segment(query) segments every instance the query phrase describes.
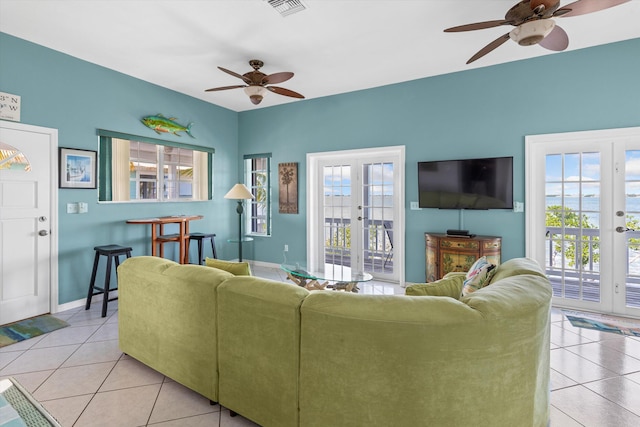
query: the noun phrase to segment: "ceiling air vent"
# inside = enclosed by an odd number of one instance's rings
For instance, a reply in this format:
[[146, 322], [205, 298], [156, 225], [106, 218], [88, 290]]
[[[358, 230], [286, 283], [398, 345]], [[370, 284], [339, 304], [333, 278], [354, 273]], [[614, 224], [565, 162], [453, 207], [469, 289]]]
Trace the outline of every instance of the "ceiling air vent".
[[301, 11], [306, 9], [306, 7], [301, 0], [266, 0], [270, 5], [284, 17]]

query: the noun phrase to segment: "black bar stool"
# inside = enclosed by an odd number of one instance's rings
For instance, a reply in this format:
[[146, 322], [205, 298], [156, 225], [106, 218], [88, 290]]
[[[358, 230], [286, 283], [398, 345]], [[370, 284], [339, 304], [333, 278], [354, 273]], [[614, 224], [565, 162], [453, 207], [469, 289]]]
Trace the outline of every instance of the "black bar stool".
[[[116, 271], [120, 263], [119, 257], [122, 255], [126, 255], [127, 259], [131, 257], [132, 248], [117, 245], [94, 246], [95, 255], [92, 273], [90, 283], [85, 310], [89, 309], [91, 304], [92, 296], [100, 294], [104, 294], [102, 308], [102, 317], [106, 317], [107, 307], [108, 301], [112, 301], [117, 299], [117, 297], [109, 299], [109, 292], [119, 289], [117, 287], [113, 288], [110, 288], [111, 267], [112, 258], [115, 262]], [[103, 289], [95, 285], [95, 282], [100, 256], [106, 256], [107, 260], [105, 280]]]
[[213, 258], [217, 260], [217, 256], [214, 239], [217, 234], [209, 233], [194, 232], [189, 234], [189, 242], [188, 249], [192, 240], [196, 240], [198, 245], [198, 251], [199, 263], [200, 265], [204, 264], [203, 245], [203, 241], [208, 239], [211, 243]]

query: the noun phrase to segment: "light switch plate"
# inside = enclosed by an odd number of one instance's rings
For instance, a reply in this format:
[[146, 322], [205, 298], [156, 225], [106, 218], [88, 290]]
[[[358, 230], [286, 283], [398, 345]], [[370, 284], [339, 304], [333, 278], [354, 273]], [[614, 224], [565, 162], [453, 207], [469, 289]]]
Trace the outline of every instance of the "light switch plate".
[[67, 213], [70, 214], [74, 214], [78, 213], [78, 203], [67, 203]]
[[84, 202], [79, 202], [78, 205], [78, 213], [87, 213], [88, 211], [88, 203]]
[[513, 211], [516, 212], [524, 212], [524, 203], [522, 202], [514, 202], [514, 206]]

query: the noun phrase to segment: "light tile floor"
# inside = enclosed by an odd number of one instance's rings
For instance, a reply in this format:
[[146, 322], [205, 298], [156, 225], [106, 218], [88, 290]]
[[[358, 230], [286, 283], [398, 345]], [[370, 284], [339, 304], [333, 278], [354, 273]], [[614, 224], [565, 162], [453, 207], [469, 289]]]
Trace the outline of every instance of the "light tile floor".
[[[228, 410], [218, 405], [211, 406], [208, 400], [120, 352], [118, 347], [117, 302], [111, 302], [106, 319], [100, 317], [100, 304], [94, 304], [88, 312], [79, 307], [56, 315], [70, 323], [70, 327], [5, 347], [0, 348], [0, 379], [9, 376], [15, 377], [65, 426], [106, 426], [110, 427], [161, 426], [169, 427], [212, 426], [236, 427], [256, 425], [240, 416], [231, 418]], [[554, 308], [552, 315], [551, 338], [551, 425], [565, 427], [581, 426], [608, 427], [640, 426], [640, 339], [572, 327], [559, 310]], [[359, 286], [362, 293], [379, 294], [403, 294], [403, 288], [382, 282], [371, 282]], [[254, 275], [285, 281], [285, 276], [279, 269], [252, 265]]]

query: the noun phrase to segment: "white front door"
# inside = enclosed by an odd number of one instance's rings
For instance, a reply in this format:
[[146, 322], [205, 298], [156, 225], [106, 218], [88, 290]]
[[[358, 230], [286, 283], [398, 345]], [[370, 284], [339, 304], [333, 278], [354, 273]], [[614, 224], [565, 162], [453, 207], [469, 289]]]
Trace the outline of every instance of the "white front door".
[[553, 286], [555, 304], [560, 306], [640, 317], [640, 128], [583, 132], [527, 137], [527, 203], [529, 207], [527, 221], [527, 254], [544, 266]]
[[54, 224], [52, 204], [52, 178], [52, 163], [57, 147], [57, 130], [0, 121], [0, 325], [50, 312], [51, 308], [51, 285], [52, 275], [51, 250], [52, 246], [51, 231]]
[[309, 252], [310, 256], [309, 265], [312, 269], [320, 269], [325, 263], [349, 266], [356, 271], [370, 273], [377, 279], [401, 282], [404, 278], [403, 247], [403, 194], [404, 190], [403, 179], [404, 151], [401, 146], [377, 149], [351, 150], [339, 152], [310, 154], [308, 163], [310, 175], [308, 181], [311, 188], [308, 193], [308, 212], [313, 211], [309, 222], [311, 231]]

